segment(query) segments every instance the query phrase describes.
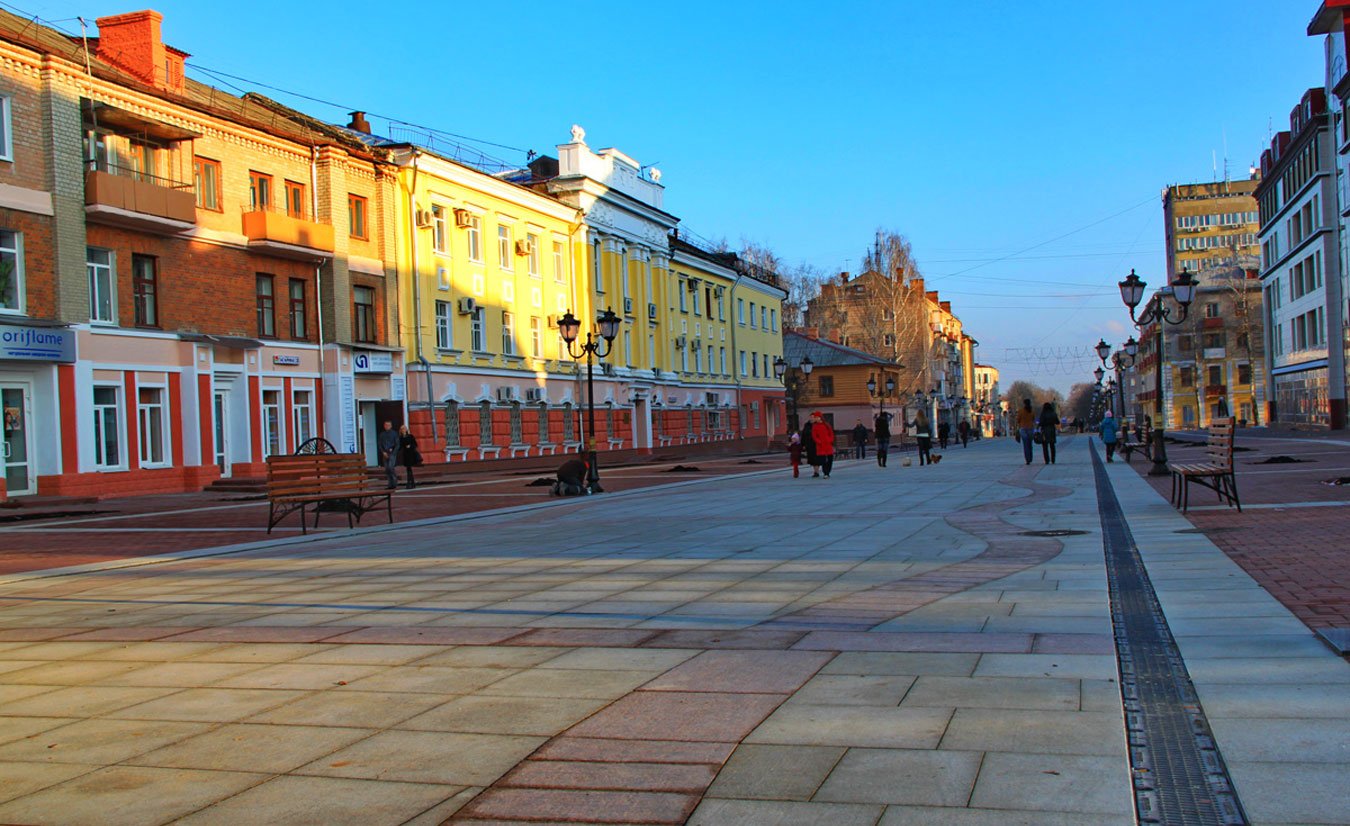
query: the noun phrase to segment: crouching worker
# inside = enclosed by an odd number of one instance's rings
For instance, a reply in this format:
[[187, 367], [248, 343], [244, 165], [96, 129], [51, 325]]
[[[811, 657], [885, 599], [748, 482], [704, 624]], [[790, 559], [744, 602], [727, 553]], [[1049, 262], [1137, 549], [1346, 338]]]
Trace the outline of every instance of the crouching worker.
[[588, 468], [587, 464], [582, 458], [571, 458], [562, 464], [556, 471], [557, 480], [551, 488], [552, 495], [559, 496], [573, 496], [586, 494], [585, 479]]

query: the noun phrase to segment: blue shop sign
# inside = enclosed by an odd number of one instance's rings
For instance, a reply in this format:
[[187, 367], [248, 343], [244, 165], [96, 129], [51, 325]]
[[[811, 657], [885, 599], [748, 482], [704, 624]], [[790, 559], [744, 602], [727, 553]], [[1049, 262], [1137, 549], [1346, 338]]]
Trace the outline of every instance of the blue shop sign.
[[0, 324], [0, 360], [44, 361], [70, 363], [76, 362], [76, 331], [70, 328], [48, 327], [34, 327]]

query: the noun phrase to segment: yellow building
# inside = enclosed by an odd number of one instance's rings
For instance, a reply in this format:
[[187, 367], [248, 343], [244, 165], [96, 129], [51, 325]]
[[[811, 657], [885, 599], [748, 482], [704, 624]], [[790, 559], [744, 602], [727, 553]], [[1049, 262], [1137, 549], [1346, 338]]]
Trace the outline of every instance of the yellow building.
[[543, 193], [452, 160], [410, 143], [390, 147], [399, 175], [399, 230], [397, 243], [401, 292], [401, 339], [407, 351], [409, 421], [426, 454], [442, 453], [446, 460], [536, 455], [577, 449], [579, 438], [576, 419], [578, 371], [557, 331], [558, 317], [570, 310], [582, 319], [593, 315], [588, 292], [580, 287], [585, 266], [578, 211]]

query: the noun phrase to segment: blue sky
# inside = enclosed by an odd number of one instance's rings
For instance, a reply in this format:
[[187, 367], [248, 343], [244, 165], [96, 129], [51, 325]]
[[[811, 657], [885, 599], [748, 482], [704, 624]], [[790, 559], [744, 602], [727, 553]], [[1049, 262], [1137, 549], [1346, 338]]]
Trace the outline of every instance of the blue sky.
[[[1087, 377], [1095, 363], [1075, 357], [1103, 336], [1117, 344], [1132, 332], [1113, 285], [1133, 267], [1153, 285], [1163, 277], [1160, 189], [1167, 184], [1211, 179], [1214, 164], [1241, 179], [1306, 88], [1322, 83], [1323, 45], [1304, 31], [1318, 4], [1288, 0], [1140, 0], [1127, 4], [1049, 2], [734, 3], [504, 4], [324, 2], [157, 0], [167, 42], [193, 54], [189, 63], [341, 104], [336, 108], [257, 89], [318, 116], [344, 122], [347, 109], [368, 110], [378, 131], [388, 116], [511, 147], [481, 147], [508, 162], [523, 161], [523, 149], [550, 153], [579, 122], [593, 147], [613, 146], [663, 170], [667, 208], [704, 237], [748, 238], [773, 248], [782, 258], [832, 271], [855, 270], [876, 228], [905, 233], [925, 274], [981, 343], [977, 357], [1002, 369], [1004, 386], [1019, 377], [1062, 388]], [[18, 8], [73, 29], [76, 14], [91, 19], [144, 6], [15, 0]]]

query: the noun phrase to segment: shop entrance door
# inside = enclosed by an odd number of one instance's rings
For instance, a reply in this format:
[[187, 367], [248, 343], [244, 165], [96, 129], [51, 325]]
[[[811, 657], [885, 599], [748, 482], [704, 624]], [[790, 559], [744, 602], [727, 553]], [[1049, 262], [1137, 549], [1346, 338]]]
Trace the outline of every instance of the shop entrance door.
[[31, 459], [33, 452], [31, 424], [32, 417], [31, 408], [32, 390], [27, 384], [5, 383], [0, 386], [0, 469], [6, 484], [7, 494], [12, 496], [36, 493], [36, 481]]
[[223, 479], [231, 476], [231, 463], [229, 459], [228, 435], [229, 429], [229, 391], [216, 390], [214, 394], [214, 459]]

